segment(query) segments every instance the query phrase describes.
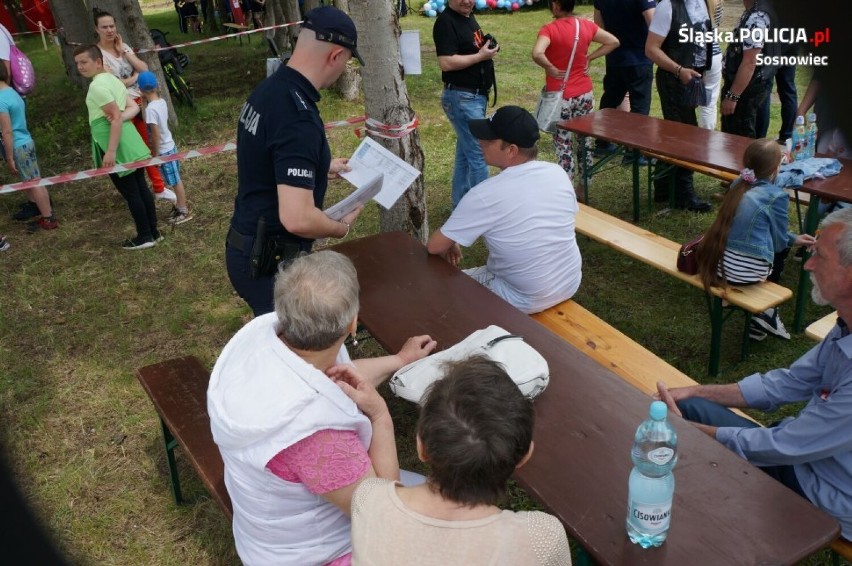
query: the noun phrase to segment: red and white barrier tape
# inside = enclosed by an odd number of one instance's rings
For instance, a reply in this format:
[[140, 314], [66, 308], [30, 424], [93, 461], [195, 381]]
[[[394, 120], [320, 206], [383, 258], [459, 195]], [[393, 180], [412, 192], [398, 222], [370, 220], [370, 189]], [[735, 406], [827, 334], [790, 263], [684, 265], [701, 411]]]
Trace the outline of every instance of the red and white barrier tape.
[[355, 117], [344, 120], [338, 121], [328, 122], [324, 124], [325, 130], [342, 127], [346, 127], [365, 122], [368, 118], [365, 116], [361, 116], [359, 117]]
[[163, 163], [236, 150], [236, 144], [232, 142], [186, 151], [166, 156], [156, 157], [124, 164], [63, 174], [45, 178], [36, 179], [0, 186], [0, 195], [33, 188], [39, 186], [49, 186], [73, 181], [90, 179], [114, 173], [129, 171], [152, 165], [159, 165]]
[[140, 53], [155, 52], [195, 45], [212, 42], [270, 30], [298, 25], [302, 23], [302, 21], [280, 24], [229, 34], [218, 36], [162, 47], [157, 47], [149, 49], [145, 48], [141, 49], [134, 49], [134, 53]]
[[[169, 162], [236, 150], [236, 145], [233, 141], [228, 143], [200, 148], [165, 156], [155, 157], [124, 164], [63, 174], [0, 186], [0, 195], [30, 189], [34, 187], [55, 185], [73, 181], [90, 179], [115, 173], [129, 171], [152, 165], [158, 165]], [[407, 124], [399, 126], [387, 125], [365, 116], [361, 116], [338, 121], [329, 122], [325, 124], [325, 129], [351, 126], [360, 123], [366, 123], [366, 127], [357, 129], [356, 134], [360, 137], [363, 132], [368, 132], [377, 136], [390, 139], [397, 139], [406, 136], [418, 126], [418, 120], [416, 116]]]
[[360, 137], [364, 134], [368, 133], [386, 139], [398, 139], [406, 136], [416, 129], [419, 124], [418, 116], [414, 116], [410, 122], [404, 125], [388, 125], [371, 118], [366, 118], [364, 128], [356, 129], [355, 133]]

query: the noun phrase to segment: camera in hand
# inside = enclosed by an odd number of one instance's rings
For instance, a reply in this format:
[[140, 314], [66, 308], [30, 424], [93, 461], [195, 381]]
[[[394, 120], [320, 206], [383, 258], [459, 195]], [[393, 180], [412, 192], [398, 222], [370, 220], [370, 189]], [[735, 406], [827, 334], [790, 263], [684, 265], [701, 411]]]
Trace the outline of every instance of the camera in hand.
[[488, 43], [487, 44], [489, 49], [493, 49], [498, 48], [498, 44], [495, 37], [491, 34], [486, 34], [483, 36], [483, 40]]

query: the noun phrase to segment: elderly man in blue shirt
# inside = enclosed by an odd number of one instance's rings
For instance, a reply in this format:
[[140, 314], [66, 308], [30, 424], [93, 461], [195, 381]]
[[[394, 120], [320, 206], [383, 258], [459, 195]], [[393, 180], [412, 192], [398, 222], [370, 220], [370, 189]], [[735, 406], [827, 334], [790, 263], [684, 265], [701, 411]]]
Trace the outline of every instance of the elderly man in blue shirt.
[[[852, 541], [852, 341], [846, 321], [852, 321], [852, 209], [841, 209], [830, 214], [822, 222], [821, 233], [805, 266], [811, 273], [813, 300], [818, 304], [835, 306], [838, 312], [838, 321], [823, 341], [787, 368], [751, 375], [734, 384], [693, 386], [668, 390], [660, 382], [658, 395], [677, 413], [742, 457], [780, 481], [838, 520], [844, 538]], [[785, 418], [766, 429], [734, 414], [724, 407], [748, 407], [771, 411], [787, 403], [808, 401], [798, 416]]]

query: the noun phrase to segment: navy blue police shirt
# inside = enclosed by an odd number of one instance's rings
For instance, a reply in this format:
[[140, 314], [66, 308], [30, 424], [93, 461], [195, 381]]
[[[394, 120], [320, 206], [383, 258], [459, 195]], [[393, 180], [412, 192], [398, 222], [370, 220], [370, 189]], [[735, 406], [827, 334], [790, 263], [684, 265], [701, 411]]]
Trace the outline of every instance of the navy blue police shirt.
[[[266, 218], [266, 234], [274, 236], [289, 234], [281, 223], [279, 215], [277, 185], [284, 184], [312, 191], [315, 206], [322, 209], [327, 186], [331, 155], [323, 124], [316, 104], [320, 99], [320, 94], [308, 80], [296, 70], [283, 65], [270, 77], [261, 82], [248, 98], [240, 114], [237, 130], [237, 151], [238, 187], [231, 225], [238, 233], [248, 236], [256, 235], [258, 219]], [[313, 240], [291, 235], [296, 242], [309, 242]]]

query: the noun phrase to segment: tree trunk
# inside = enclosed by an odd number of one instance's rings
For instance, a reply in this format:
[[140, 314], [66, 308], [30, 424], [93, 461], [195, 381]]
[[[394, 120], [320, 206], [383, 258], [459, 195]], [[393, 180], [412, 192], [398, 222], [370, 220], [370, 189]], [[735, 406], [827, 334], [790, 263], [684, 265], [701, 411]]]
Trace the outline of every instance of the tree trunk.
[[320, 6], [320, 0], [304, 0], [302, 7], [304, 14], [315, 8]]
[[[349, 101], [353, 101], [357, 99], [361, 86], [361, 77], [358, 65], [354, 61], [350, 61], [347, 65], [344, 71], [332, 87], [332, 89], [339, 92], [344, 100]], [[335, 0], [334, 6], [345, 12], [349, 13], [348, 0]]]
[[[350, 12], [358, 30], [358, 48], [367, 65], [361, 69], [365, 97], [365, 108], [367, 116], [389, 125], [400, 125], [409, 123], [414, 117], [403, 76], [400, 60], [398, 39], [400, 32], [398, 19], [391, 0], [349, 0]], [[407, 231], [424, 242], [428, 236], [428, 227], [423, 175], [420, 175], [393, 207], [387, 211], [380, 209], [380, 228], [382, 232], [398, 230]], [[400, 139], [376, 138], [382, 145], [422, 172], [424, 167], [424, 155], [420, 145], [418, 130]]]
[[[107, 11], [113, 15], [116, 23], [116, 27], [124, 42], [135, 49], [150, 49], [154, 48], [149, 29], [143, 17], [138, 0], [95, 0], [91, 2], [92, 7]], [[154, 52], [141, 53], [138, 57], [147, 64], [150, 71], [156, 74], [160, 87], [158, 91], [167, 104], [170, 124], [177, 126], [178, 122], [163, 73], [158, 54]]]
[[[265, 25], [269, 26], [281, 24], [288, 22], [295, 22], [301, 20], [301, 15], [298, 4], [298, 0], [268, 0], [266, 6], [266, 18]], [[274, 43], [282, 59], [287, 59], [292, 51], [298, 32], [298, 26], [291, 26], [266, 32], [266, 37]]]
[[207, 0], [202, 7], [199, 3], [199, 8], [204, 24], [204, 29], [208, 34], [212, 32], [212, 35], [218, 35], [220, 31], [219, 23], [215, 17], [215, 13], [219, 13], [221, 18], [220, 3], [216, 0]]
[[67, 77], [80, 88], [86, 88], [88, 81], [77, 73], [73, 55], [74, 46], [68, 43], [93, 43], [96, 39], [91, 13], [83, 3], [64, 0], [49, 0], [49, 4], [57, 26], [63, 62], [65, 66]]

